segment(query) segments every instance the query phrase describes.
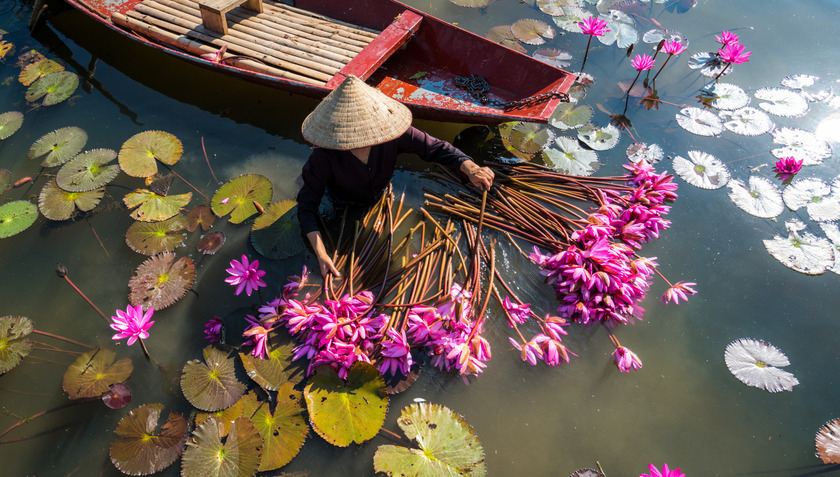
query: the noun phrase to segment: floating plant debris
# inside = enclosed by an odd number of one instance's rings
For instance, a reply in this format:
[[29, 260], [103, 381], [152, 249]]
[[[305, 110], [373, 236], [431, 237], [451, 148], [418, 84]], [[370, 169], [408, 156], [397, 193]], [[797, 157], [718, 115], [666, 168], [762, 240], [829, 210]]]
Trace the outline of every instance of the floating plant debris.
[[490, 28], [485, 36], [485, 37], [490, 40], [512, 49], [521, 53], [527, 53], [526, 49], [512, 33], [510, 25], [501, 25]]
[[832, 93], [827, 89], [823, 89], [815, 91], [812, 88], [816, 83], [819, 78], [813, 75], [801, 74], [796, 74], [785, 77], [781, 81], [781, 85], [791, 89], [798, 90], [798, 93], [810, 102], [824, 101], [830, 97]]
[[729, 196], [732, 201], [740, 208], [751, 215], [762, 218], [772, 218], [778, 216], [783, 212], [785, 207], [781, 192], [778, 188], [771, 180], [758, 176], [750, 176], [747, 186], [742, 180], [735, 178], [731, 179], [727, 184], [730, 189]]
[[266, 257], [273, 259], [284, 259], [305, 251], [305, 245], [301, 238], [301, 231], [299, 222], [297, 218], [297, 209], [295, 200], [286, 200], [271, 204], [266, 208], [264, 213], [254, 220], [251, 233], [251, 243], [257, 252]]
[[715, 83], [703, 88], [700, 92], [703, 97], [711, 99], [710, 105], [721, 110], [736, 110], [747, 106], [750, 102], [750, 97], [743, 89], [736, 85], [728, 83]]
[[785, 390], [790, 392], [799, 382], [792, 374], [778, 368], [790, 365], [789, 359], [782, 352], [772, 345], [764, 341], [748, 338], [742, 338], [730, 343], [725, 350], [725, 361], [727, 366], [732, 374], [747, 385], [760, 388], [774, 393]]
[[840, 419], [835, 419], [825, 423], [816, 434], [815, 443], [817, 454], [824, 464], [840, 464]]
[[463, 418], [448, 408], [437, 404], [422, 402], [411, 404], [403, 409], [397, 423], [409, 439], [415, 442], [418, 448], [409, 448], [392, 445], [383, 445], [377, 448], [374, 458], [374, 467], [377, 472], [383, 472], [393, 476], [413, 475], [419, 477], [434, 477], [443, 475], [486, 476], [484, 449], [475, 432]]
[[591, 15], [588, 11], [576, 5], [563, 6], [563, 14], [558, 16], [553, 16], [553, 20], [555, 24], [564, 30], [573, 33], [582, 33], [580, 23]]
[[121, 409], [131, 402], [132, 396], [130, 388], [122, 383], [115, 383], [110, 386], [108, 391], [104, 392], [101, 397], [105, 405], [111, 409]]
[[180, 382], [183, 393], [187, 400], [195, 407], [202, 410], [214, 412], [231, 406], [242, 397], [246, 389], [245, 385], [238, 379], [235, 364], [236, 353], [232, 350], [226, 350], [216, 345], [210, 345], [203, 349], [204, 362], [197, 360], [188, 361], [183, 368]]
[[226, 238], [225, 234], [220, 231], [214, 231], [202, 236], [197, 245], [197, 250], [203, 254], [208, 255], [213, 255], [224, 245]]
[[555, 170], [559, 172], [571, 175], [584, 176], [588, 176], [594, 173], [599, 168], [600, 164], [597, 153], [591, 150], [585, 149], [581, 146], [578, 140], [564, 136], [559, 136], [555, 141], [556, 148], [550, 148], [543, 151], [542, 156], [545, 163]]
[[33, 102], [43, 98], [41, 106], [48, 106], [57, 104], [69, 98], [75, 91], [79, 84], [79, 77], [74, 73], [66, 71], [61, 71], [48, 74], [36, 80], [25, 93], [25, 97], [28, 102]]
[[763, 241], [766, 248], [771, 255], [787, 267], [804, 274], [813, 275], [818, 275], [823, 273], [833, 266], [835, 261], [835, 248], [829, 240], [814, 235], [808, 232], [801, 232], [806, 228], [805, 224], [795, 218], [785, 223], [789, 233], [788, 237], [776, 236], [772, 239]]
[[83, 192], [68, 192], [60, 188], [57, 184], [54, 178], [45, 184], [39, 196], [39, 208], [41, 212], [46, 218], [56, 221], [60, 221], [69, 219], [77, 208], [82, 211], [86, 212], [94, 209], [100, 202], [105, 193], [105, 187]]
[[840, 187], [831, 187], [820, 179], [816, 178], [798, 178], [785, 187], [782, 193], [785, 204], [792, 210], [797, 210], [805, 206], [811, 219], [818, 222], [828, 222], [840, 219]]
[[535, 51], [532, 56], [536, 59], [560, 69], [568, 67], [571, 63], [572, 55], [566, 51], [557, 49], [544, 48]]
[[134, 177], [150, 177], [158, 172], [157, 161], [170, 166], [176, 164], [181, 158], [183, 151], [183, 146], [180, 140], [172, 134], [164, 131], [151, 130], [136, 134], [124, 142], [119, 152], [119, 163], [122, 170], [127, 174]]
[[22, 113], [15, 111], [11, 111], [0, 114], [0, 140], [5, 140], [19, 130], [23, 122], [24, 117]]
[[187, 230], [190, 232], [194, 232], [200, 225], [202, 231], [206, 231], [214, 225], [216, 217], [212, 212], [212, 210], [208, 205], [200, 204], [190, 210], [187, 216], [188, 222]]
[[649, 164], [656, 164], [664, 158], [665, 154], [661, 147], [657, 144], [649, 144], [636, 142], [630, 145], [626, 150], [626, 155], [629, 161], [633, 163], [637, 163], [643, 160]]
[[131, 359], [125, 358], [115, 362], [115, 352], [108, 349], [100, 348], [91, 350], [79, 356], [67, 369], [63, 377], [63, 388], [70, 399], [97, 398], [110, 389], [111, 384], [123, 382], [128, 379], [134, 369]]
[[617, 145], [621, 137], [621, 131], [615, 126], [609, 123], [603, 127], [598, 127], [590, 124], [578, 129], [578, 139], [585, 144], [594, 150], [599, 151], [603, 151], [611, 149]]
[[677, 123], [687, 131], [694, 134], [702, 136], [718, 136], [724, 129], [723, 124], [720, 117], [711, 112], [695, 107], [687, 107], [680, 110], [676, 117]]
[[522, 19], [515, 22], [511, 25], [511, 32], [516, 39], [530, 45], [541, 45], [545, 43], [545, 39], [553, 39], [555, 34], [554, 29], [542, 21], [534, 19]]
[[382, 375], [371, 363], [357, 361], [350, 368], [346, 381], [341, 379], [336, 371], [327, 365], [320, 366], [310, 379], [304, 390], [307, 408], [313, 429], [328, 442], [339, 447], [346, 447], [352, 443], [361, 444], [375, 436], [384, 423], [389, 401]]
[[165, 220], [175, 216], [191, 201], [192, 193], [188, 193], [177, 195], [173, 195], [161, 196], [147, 189], [139, 189], [126, 195], [123, 199], [124, 204], [130, 209], [137, 207], [130, 215], [134, 219], [140, 221], [149, 222]]
[[772, 131], [773, 142], [784, 147], [774, 149], [770, 152], [777, 158], [780, 158], [792, 156], [803, 161], [803, 166], [817, 165], [822, 163], [824, 159], [831, 157], [833, 153], [832, 149], [829, 143], [819, 138], [815, 133], [800, 129], [787, 127], [783, 127]]
[[142, 305], [144, 310], [152, 307], [156, 310], [161, 310], [180, 300], [191, 287], [195, 280], [195, 265], [189, 257], [183, 257], [175, 261], [175, 254], [171, 252], [163, 252], [148, 259], [138, 266], [128, 285], [130, 289], [129, 301], [133, 306]]
[[273, 194], [272, 185], [269, 179], [259, 174], [247, 174], [235, 178], [222, 185], [213, 196], [211, 203], [213, 213], [221, 217], [231, 213], [229, 221], [234, 224], [240, 223], [252, 217], [260, 212], [254, 204], [256, 201], [263, 209], [268, 206]]
[[37, 140], [31, 147], [28, 152], [29, 159], [35, 159], [44, 156], [41, 166], [45, 167], [54, 167], [62, 165], [74, 157], [81, 152], [88, 139], [87, 133], [83, 129], [71, 126], [58, 129], [46, 134]]
[[569, 102], [567, 103], [560, 103], [549, 118], [549, 124], [554, 127], [561, 130], [577, 129], [589, 123], [594, 113], [592, 107], [588, 105], [580, 105], [576, 103]]
[[673, 163], [674, 171], [683, 179], [690, 184], [703, 189], [718, 189], [726, 185], [730, 178], [730, 174], [726, 166], [718, 159], [711, 154], [700, 151], [688, 151], [688, 159], [678, 156], [674, 158]]
[[101, 188], [115, 179], [121, 170], [117, 164], [107, 165], [116, 158], [116, 152], [110, 149], [100, 148], [81, 153], [63, 165], [56, 175], [56, 182], [59, 187], [69, 192], [83, 192]]
[[183, 244], [186, 239], [185, 231], [188, 222], [186, 217], [180, 214], [166, 220], [155, 222], [135, 222], [131, 225], [126, 233], [126, 242], [131, 249], [139, 253], [150, 256], [161, 252], [172, 251]]
[[160, 418], [164, 410], [164, 405], [159, 403], [151, 403], [140, 406], [121, 419], [115, 430], [117, 437], [110, 445], [110, 459], [120, 471], [130, 475], [147, 475], [159, 472], [173, 464], [183, 452], [188, 436], [188, 422], [181, 414], [170, 412], [165, 422], [159, 426]]
[[553, 142], [556, 136], [552, 130], [544, 125], [538, 123], [528, 122], [519, 122], [511, 128], [508, 138], [512, 146], [523, 153], [532, 155], [546, 148], [549, 144]]
[[6, 238], [17, 234], [25, 230], [33, 224], [38, 217], [38, 207], [27, 201], [21, 200], [6, 203], [0, 206], [0, 238]]
[[771, 114], [786, 117], [799, 117], [805, 115], [809, 109], [809, 104], [807, 99], [799, 93], [783, 88], [761, 88], [754, 93], [756, 99], [763, 101], [759, 103], [759, 107]]
[[259, 432], [249, 419], [242, 417], [235, 420], [224, 442], [219, 433], [219, 425], [215, 418], [210, 418], [197, 427], [187, 442], [187, 446], [182, 457], [181, 477], [231, 476], [251, 476], [256, 474], [259, 468], [263, 444]]
[[175, 177], [173, 173], [170, 173], [162, 176], [158, 174], [145, 178], [145, 182], [149, 190], [160, 196], [167, 196]]
[[32, 344], [27, 338], [34, 330], [31, 320], [25, 317], [17, 316], [4, 316], [0, 318], [0, 375], [4, 374], [17, 366], [31, 352]]
[[38, 79], [49, 74], [64, 71], [64, 67], [60, 64], [51, 59], [47, 59], [39, 53], [35, 52], [38, 56], [32, 57], [34, 61], [22, 67], [22, 69], [18, 77], [19, 82], [25, 86], [29, 86]]
[[767, 114], [755, 108], [749, 107], [744, 107], [733, 111], [723, 111], [720, 115], [725, 120], [723, 124], [725, 128], [734, 133], [746, 136], [757, 136], [769, 132], [776, 126]]
[[293, 383], [287, 382], [281, 385], [278, 391], [273, 414], [267, 402], [260, 402], [258, 408], [250, 414], [250, 418], [260, 435], [263, 445], [259, 469], [260, 473], [278, 469], [291, 461], [299, 452], [309, 432], [309, 428], [304, 417], [305, 410], [301, 392], [295, 389]]
[[295, 384], [302, 380], [304, 371], [300, 363], [292, 364], [293, 348], [297, 345], [287, 333], [272, 331], [267, 349], [268, 355], [266, 359], [261, 359], [249, 353], [240, 351], [239, 356], [249, 377], [266, 391], [277, 391], [283, 383], [289, 382]]

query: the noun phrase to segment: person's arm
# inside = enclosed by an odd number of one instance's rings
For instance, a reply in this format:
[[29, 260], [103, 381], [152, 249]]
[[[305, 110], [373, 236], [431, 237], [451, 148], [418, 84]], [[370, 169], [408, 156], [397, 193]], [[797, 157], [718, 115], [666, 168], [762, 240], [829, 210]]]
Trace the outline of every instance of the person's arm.
[[328, 163], [329, 158], [323, 157], [323, 152], [316, 149], [304, 165], [301, 173], [302, 185], [297, 197], [298, 209], [298, 217], [302, 232], [307, 237], [319, 263], [319, 267], [322, 277], [326, 277], [328, 273], [340, 275], [326, 250], [319, 228], [319, 216], [318, 209], [325, 190], [330, 171], [325, 165]]
[[482, 167], [475, 163], [470, 157], [448, 142], [437, 138], [417, 129], [412, 126], [399, 139], [399, 152], [410, 152], [418, 154], [424, 160], [438, 163], [455, 171], [459, 171], [466, 175], [470, 182], [480, 189], [487, 190], [491, 187], [494, 177], [493, 171], [486, 167]]
[[489, 190], [492, 185], [494, 178], [494, 172], [489, 168], [480, 166], [470, 159], [468, 159], [461, 163], [460, 171], [464, 173], [473, 185], [482, 190]]
[[325, 248], [320, 231], [315, 230], [306, 234], [306, 235], [318, 260], [320, 272], [322, 277], [326, 277], [328, 274], [332, 274], [339, 278], [340, 274], [334, 265], [332, 260]]

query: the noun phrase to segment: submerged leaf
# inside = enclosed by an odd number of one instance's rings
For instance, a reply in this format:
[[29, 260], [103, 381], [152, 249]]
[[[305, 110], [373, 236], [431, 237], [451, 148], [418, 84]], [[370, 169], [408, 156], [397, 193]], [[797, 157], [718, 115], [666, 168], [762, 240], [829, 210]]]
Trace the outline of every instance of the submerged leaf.
[[69, 219], [77, 208], [84, 212], [92, 210], [98, 205], [105, 193], [105, 187], [83, 192], [68, 192], [58, 187], [55, 179], [51, 179], [43, 188], [39, 197], [39, 208], [42, 214], [47, 218], [51, 220], [60, 221]]
[[815, 439], [817, 454], [824, 464], [840, 464], [840, 419], [835, 419], [824, 424], [817, 433]]
[[4, 316], [0, 318], [0, 375], [4, 374], [18, 365], [24, 357], [28, 356], [32, 348], [32, 343], [26, 338], [34, 330], [31, 320], [25, 317], [17, 316]]
[[202, 236], [197, 245], [197, 250], [206, 255], [213, 255], [224, 245], [226, 238], [225, 234], [220, 231], [214, 231]]
[[53, 167], [61, 165], [74, 157], [81, 152], [85, 145], [88, 137], [86, 132], [80, 128], [71, 126], [58, 129], [48, 133], [40, 138], [33, 144], [28, 152], [29, 159], [34, 159], [45, 155], [41, 165], [44, 167]]
[[200, 225], [202, 231], [206, 231], [214, 225], [216, 218], [209, 206], [201, 204], [190, 210], [187, 216], [189, 223], [186, 229], [190, 232], [194, 232]]
[[119, 152], [119, 165], [126, 174], [135, 177], [151, 177], [158, 171], [156, 160], [168, 165], [174, 165], [181, 157], [183, 150], [183, 146], [180, 140], [172, 134], [167, 132], [153, 130], [139, 133], [126, 140]]
[[24, 117], [22, 113], [15, 111], [12, 111], [0, 114], [0, 140], [4, 140], [11, 136], [18, 131], [22, 124]]
[[215, 418], [210, 418], [196, 428], [192, 436], [187, 442], [187, 447], [183, 454], [181, 476], [186, 477], [244, 477], [253, 476], [258, 472], [262, 449], [262, 441], [258, 431], [252, 422], [246, 418], [239, 418], [235, 420], [224, 442], [220, 436], [218, 423]]
[[835, 251], [831, 242], [825, 238], [821, 238], [807, 232], [801, 233], [805, 226], [801, 221], [794, 219], [786, 223], [789, 233], [789, 237], [776, 236], [772, 239], [763, 241], [766, 248], [771, 255], [787, 267], [804, 274], [813, 275], [820, 275], [833, 266], [835, 259]]
[[238, 401], [245, 392], [246, 387], [237, 377], [235, 365], [235, 351], [226, 351], [217, 346], [211, 345], [203, 349], [204, 362], [197, 360], [188, 361], [184, 366], [181, 378], [181, 387], [185, 397], [194, 407], [206, 411], [217, 411], [229, 407]]
[[122, 383], [115, 383], [110, 386], [108, 391], [102, 394], [101, 398], [104, 404], [111, 409], [121, 409], [131, 402], [132, 395], [129, 387]]
[[68, 393], [68, 397], [73, 400], [87, 398], [99, 397], [110, 388], [112, 384], [123, 382], [130, 376], [133, 370], [132, 360], [126, 357], [114, 363], [115, 353], [111, 350], [99, 348], [84, 353], [75, 360], [67, 369], [63, 378], [63, 389]]
[[556, 171], [571, 175], [584, 176], [588, 176], [594, 173], [599, 167], [600, 163], [596, 152], [582, 148], [577, 139], [561, 136], [554, 141], [557, 148], [550, 148], [542, 152], [542, 157], [546, 164]]
[[774, 183], [768, 179], [758, 176], [751, 176], [749, 179], [749, 186], [739, 179], [735, 178], [731, 180], [726, 184], [730, 187], [729, 197], [737, 206], [746, 212], [754, 216], [762, 218], [772, 218], [781, 214], [784, 210], [785, 205], [783, 201], [782, 194]]
[[716, 115], [700, 108], [692, 107], [685, 107], [676, 115], [676, 119], [679, 125], [689, 132], [701, 136], [718, 136], [724, 129], [721, 119]]
[[759, 107], [772, 114], [785, 117], [799, 117], [805, 115], [809, 109], [809, 105], [807, 99], [798, 93], [782, 88], [763, 88], [755, 91], [755, 97], [763, 102], [759, 103]]
[[144, 310], [152, 307], [156, 310], [161, 310], [180, 300], [191, 287], [195, 280], [195, 265], [190, 257], [183, 257], [175, 261], [175, 254], [171, 252], [163, 252], [148, 259], [138, 266], [128, 284], [130, 289], [129, 301], [133, 306], [142, 305]]
[[691, 56], [688, 62], [689, 69], [700, 69], [703, 76], [713, 78], [726, 76], [732, 72], [733, 68], [726, 63], [723, 62], [717, 52], [701, 52]]
[[38, 207], [25, 200], [17, 200], [0, 205], [0, 238], [6, 238], [17, 234], [25, 230], [33, 224], [38, 217]]
[[301, 238], [301, 231], [298, 219], [296, 203], [293, 199], [274, 203], [267, 207], [264, 213], [255, 219], [251, 234], [251, 243], [257, 252], [268, 258], [275, 259], [284, 259], [295, 255], [305, 250], [305, 245]]
[[122, 472], [131, 475], [147, 475], [159, 472], [173, 464], [182, 453], [188, 437], [188, 428], [187, 421], [181, 414], [170, 412], [165, 422], [158, 426], [164, 408], [163, 404], [151, 403], [138, 407], [120, 420], [115, 431], [117, 438], [111, 443], [110, 450], [111, 461]]
[[126, 234], [126, 241], [129, 247], [136, 252], [150, 256], [161, 252], [172, 251], [183, 244], [186, 238], [185, 232], [188, 220], [182, 215], [177, 215], [167, 220], [156, 222], [134, 222], [129, 228]]
[[792, 374], [778, 368], [790, 365], [788, 358], [779, 350], [769, 343], [759, 340], [748, 338], [742, 338], [729, 344], [725, 351], [725, 362], [731, 373], [745, 384], [763, 389], [770, 392], [791, 391], [799, 382]]
[[61, 71], [47, 74], [34, 82], [25, 93], [25, 97], [28, 102], [33, 102], [43, 97], [42, 106], [48, 106], [62, 102], [71, 96], [78, 86], [79, 82], [79, 77], [74, 73], [66, 71]]
[[688, 151], [689, 158], [686, 159], [680, 156], [676, 156], [673, 161], [674, 170], [683, 179], [690, 184], [703, 189], [718, 189], [726, 185], [730, 178], [730, 174], [726, 166], [721, 161], [710, 154], [700, 151]]
[[212, 211], [219, 217], [231, 214], [229, 221], [234, 224], [240, 223], [258, 213], [258, 208], [253, 204], [257, 201], [263, 209], [268, 205], [273, 195], [271, 181], [264, 176], [257, 174], [247, 174], [235, 178], [222, 185], [216, 192], [211, 201]]
[[81, 153], [63, 165], [56, 175], [56, 182], [59, 187], [69, 192], [83, 192], [101, 188], [116, 178], [120, 171], [118, 164], [107, 165], [116, 158], [116, 152], [110, 149], [100, 148]]

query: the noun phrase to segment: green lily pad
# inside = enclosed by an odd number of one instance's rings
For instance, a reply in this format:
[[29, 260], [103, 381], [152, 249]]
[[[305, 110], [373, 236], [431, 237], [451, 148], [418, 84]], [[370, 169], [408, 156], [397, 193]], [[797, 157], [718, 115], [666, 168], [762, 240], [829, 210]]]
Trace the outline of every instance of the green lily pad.
[[115, 362], [115, 353], [107, 349], [98, 348], [87, 352], [78, 357], [67, 369], [63, 378], [63, 388], [71, 400], [99, 397], [110, 388], [112, 384], [123, 382], [130, 376], [133, 370], [133, 365], [131, 359], [125, 358]]
[[529, 122], [520, 122], [511, 129], [509, 138], [512, 145], [518, 150], [526, 154], [534, 154], [541, 151], [555, 139], [556, 135], [551, 129], [541, 124]]
[[246, 387], [237, 377], [234, 352], [226, 351], [217, 346], [211, 345], [204, 348], [203, 352], [205, 363], [195, 359], [187, 362], [183, 369], [181, 380], [181, 387], [185, 397], [194, 407], [206, 411], [217, 411], [233, 405], [244, 394]]
[[532, 19], [519, 19], [511, 25], [511, 32], [516, 38], [524, 43], [531, 45], [540, 45], [545, 43], [545, 39], [552, 39], [555, 35], [554, 29], [544, 22], [540, 20]]
[[11, 136], [18, 131], [22, 124], [24, 117], [22, 113], [15, 111], [12, 111], [0, 114], [0, 140], [4, 140]]
[[259, 212], [253, 202], [259, 203], [264, 208], [268, 205], [273, 195], [272, 186], [270, 180], [264, 176], [257, 174], [250, 174], [237, 177], [222, 185], [216, 192], [211, 201], [212, 211], [219, 217], [231, 214], [229, 221], [235, 224], [241, 223]]
[[285, 200], [271, 204], [254, 222], [251, 234], [251, 242], [257, 252], [266, 257], [273, 259], [284, 259], [296, 255], [304, 250], [305, 246], [301, 238], [301, 231], [297, 215], [296, 201], [291, 200]]
[[19, 316], [4, 316], [0, 318], [0, 375], [4, 374], [15, 367], [30, 353], [32, 346], [31, 342], [26, 338], [33, 330], [33, 326], [31, 322], [28, 318]]
[[220, 436], [227, 436], [234, 421], [238, 418], [245, 416], [246, 402], [250, 410], [256, 409], [259, 404], [255, 392], [249, 392], [229, 407], [215, 412], [197, 412], [195, 418], [195, 426], [197, 427], [210, 418], [215, 418], [218, 424]]
[[486, 476], [484, 450], [473, 429], [458, 415], [446, 407], [436, 404], [423, 402], [410, 405], [403, 409], [400, 418], [396, 421], [407, 437], [416, 441], [420, 449], [389, 445], [379, 446], [374, 457], [374, 467], [377, 472], [384, 472], [390, 475], [425, 477], [452, 476]]
[[293, 349], [296, 345], [286, 332], [271, 332], [268, 347], [268, 359], [262, 359], [253, 356], [247, 352], [240, 351], [239, 355], [248, 376], [266, 391], [277, 391], [285, 382], [299, 383], [302, 379], [304, 370], [298, 365], [292, 362]]
[[139, 207], [129, 215], [133, 218], [140, 221], [149, 222], [165, 220], [174, 217], [184, 207], [190, 202], [193, 193], [188, 193], [177, 195], [173, 195], [161, 196], [147, 189], [139, 189], [126, 195], [123, 199], [124, 204], [130, 209]]
[[485, 37], [489, 40], [507, 47], [521, 53], [527, 53], [526, 49], [513, 34], [511, 31], [511, 25], [500, 25], [491, 28], [486, 34]]
[[149, 258], [138, 267], [129, 282], [130, 293], [129, 300], [133, 306], [142, 305], [144, 310], [152, 307], [156, 310], [161, 310], [173, 304], [183, 297], [192, 286], [196, 276], [194, 262], [188, 257], [183, 257], [175, 261], [175, 254], [171, 252], [163, 252]]
[[183, 452], [189, 434], [187, 420], [180, 414], [171, 411], [163, 425], [158, 426], [165, 405], [157, 403], [143, 405], [132, 411], [120, 420], [115, 430], [117, 437], [110, 445], [110, 458], [114, 465], [122, 472], [129, 475], [147, 475], [159, 472], [173, 464]]
[[0, 206], [0, 238], [6, 238], [18, 234], [32, 225], [38, 217], [38, 207], [28, 201], [20, 200], [6, 203]]
[[214, 231], [202, 236], [197, 245], [197, 250], [203, 254], [208, 255], [212, 255], [220, 249], [225, 242], [226, 238], [225, 234], [220, 231]]
[[126, 234], [126, 241], [129, 247], [136, 252], [149, 256], [166, 251], [171, 251], [183, 244], [187, 236], [185, 232], [188, 222], [186, 217], [182, 215], [177, 215], [167, 220], [156, 222], [135, 222], [129, 228]]
[[542, 152], [542, 157], [545, 163], [555, 170], [565, 174], [581, 176], [588, 176], [594, 173], [599, 168], [600, 164], [597, 153], [591, 150], [583, 148], [577, 139], [564, 136], [559, 136], [555, 141], [556, 148], [549, 148]]
[[69, 192], [83, 192], [96, 189], [104, 186], [116, 178], [120, 170], [118, 165], [106, 165], [116, 158], [116, 151], [102, 148], [87, 151], [78, 155], [61, 167], [56, 176], [56, 181], [59, 187]]
[[25, 93], [25, 97], [28, 102], [33, 102], [43, 97], [42, 106], [48, 106], [62, 102], [71, 96], [77, 88], [79, 84], [79, 77], [74, 73], [66, 71], [61, 71], [47, 74], [34, 82]]
[[588, 105], [581, 105], [579, 106], [575, 103], [570, 102], [568, 103], [561, 103], [554, 111], [549, 119], [550, 125], [561, 130], [577, 129], [587, 124], [591, 119], [594, 113], [593, 109]]
[[77, 208], [82, 211], [89, 211], [95, 208], [100, 202], [105, 193], [105, 187], [85, 192], [68, 192], [58, 187], [55, 179], [52, 179], [44, 186], [39, 197], [39, 209], [46, 218], [56, 221], [60, 221], [69, 219]]
[[23, 67], [18, 77], [19, 82], [25, 86], [29, 86], [38, 79], [49, 74], [64, 71], [64, 66], [52, 60], [44, 58], [39, 52], [40, 57], [39, 58]]
[[55, 167], [63, 164], [81, 152], [87, 141], [88, 136], [86, 132], [80, 128], [71, 126], [58, 129], [47, 134], [38, 139], [31, 147], [28, 152], [29, 159], [34, 159], [45, 155], [41, 165], [44, 167]]
[[212, 212], [212, 210], [208, 205], [201, 204], [191, 209], [187, 216], [189, 222], [187, 228], [188, 232], [194, 232], [200, 225], [202, 231], [206, 231], [214, 225], [216, 217]]
[[265, 401], [249, 417], [259, 432], [263, 442], [262, 454], [259, 471], [264, 472], [277, 469], [289, 463], [299, 452], [307, 436], [309, 429], [304, 416], [304, 407], [301, 392], [294, 389], [294, 383], [288, 382], [282, 385], [278, 391], [275, 408], [273, 414]]
[[612, 124], [608, 124], [603, 127], [599, 127], [595, 126], [590, 123], [578, 130], [578, 139], [594, 150], [599, 151], [603, 151], [611, 149], [617, 145], [621, 136], [620, 130]]
[[258, 471], [262, 449], [262, 441], [258, 432], [253, 423], [246, 418], [238, 418], [233, 424], [224, 442], [219, 435], [218, 424], [215, 418], [210, 418], [195, 430], [192, 437], [187, 441], [187, 448], [183, 454], [181, 476], [186, 477], [249, 477], [255, 475]]
[[336, 446], [345, 447], [352, 443], [360, 444], [374, 437], [383, 425], [388, 406], [388, 398], [383, 377], [371, 363], [357, 362], [351, 366], [346, 382], [339, 377], [336, 371], [326, 365], [320, 367], [305, 388], [304, 392], [311, 423], [316, 432], [326, 440]]
[[146, 131], [137, 134], [128, 139], [122, 146], [119, 153], [119, 165], [126, 174], [135, 177], [149, 177], [157, 173], [156, 160], [168, 165], [173, 165], [178, 162], [183, 152], [183, 145], [177, 137], [164, 131]]

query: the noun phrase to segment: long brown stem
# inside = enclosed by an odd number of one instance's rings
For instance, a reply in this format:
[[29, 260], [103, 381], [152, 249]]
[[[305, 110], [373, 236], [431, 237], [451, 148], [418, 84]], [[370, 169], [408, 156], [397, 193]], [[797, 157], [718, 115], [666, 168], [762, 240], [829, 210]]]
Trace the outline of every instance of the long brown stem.
[[211, 166], [210, 163], [206, 150], [203, 137], [201, 137], [201, 141], [202, 149], [208, 168], [209, 169], [215, 183], [218, 184], [218, 180], [215, 175]]
[[59, 262], [56, 267], [56, 272], [59, 277], [64, 278], [66, 282], [70, 284], [77, 293], [99, 314], [106, 322], [110, 323], [109, 318], [87, 297], [70, 279], [67, 275], [67, 269]]
[[93, 347], [89, 345], [64, 337], [50, 333], [37, 330], [33, 328], [32, 332], [38, 334], [60, 340], [82, 347], [89, 349], [93, 349]]

